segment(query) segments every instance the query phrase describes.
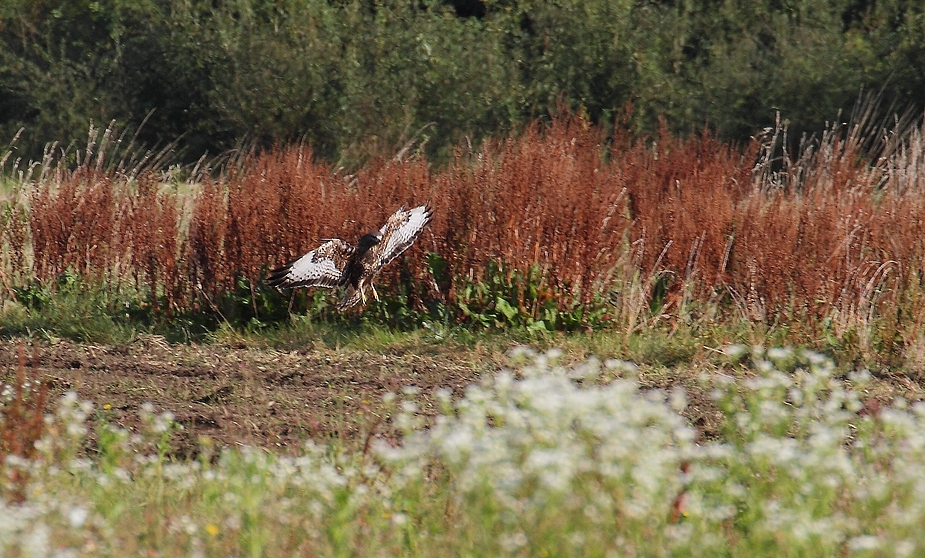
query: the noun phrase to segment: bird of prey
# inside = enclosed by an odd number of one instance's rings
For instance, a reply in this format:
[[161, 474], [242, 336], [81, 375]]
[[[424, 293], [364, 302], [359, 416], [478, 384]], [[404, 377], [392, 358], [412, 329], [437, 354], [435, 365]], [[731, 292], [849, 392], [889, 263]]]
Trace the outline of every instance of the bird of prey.
[[277, 287], [304, 287], [317, 286], [330, 288], [347, 286], [345, 293], [337, 308], [342, 311], [367, 300], [365, 288], [369, 287], [375, 299], [379, 300], [373, 281], [383, 267], [411, 246], [432, 217], [431, 209], [426, 205], [407, 210], [403, 207], [390, 216], [380, 230], [364, 234], [354, 246], [340, 239], [328, 239], [320, 246], [286, 265], [271, 271], [267, 279], [269, 285]]

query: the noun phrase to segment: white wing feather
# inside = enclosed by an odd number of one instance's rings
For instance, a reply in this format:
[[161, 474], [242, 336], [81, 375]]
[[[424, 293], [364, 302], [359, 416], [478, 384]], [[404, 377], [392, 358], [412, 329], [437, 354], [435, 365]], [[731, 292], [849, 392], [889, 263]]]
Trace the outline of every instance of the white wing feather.
[[382, 237], [381, 245], [377, 246], [379, 254], [378, 267], [385, 266], [410, 247], [432, 218], [431, 210], [426, 206], [420, 206], [409, 210], [400, 209], [388, 219], [386, 223], [380, 230]]
[[272, 271], [267, 281], [270, 285], [290, 288], [315, 286], [330, 287], [340, 286], [347, 263], [355, 248], [343, 240], [333, 238], [287, 265]]

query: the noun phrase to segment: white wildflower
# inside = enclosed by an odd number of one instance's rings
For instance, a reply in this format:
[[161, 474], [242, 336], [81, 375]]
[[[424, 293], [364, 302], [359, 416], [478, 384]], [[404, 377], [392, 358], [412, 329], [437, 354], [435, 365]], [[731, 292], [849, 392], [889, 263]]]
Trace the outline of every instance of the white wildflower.
[[669, 403], [672, 409], [674, 409], [677, 413], [682, 411], [688, 406], [686, 390], [680, 387], [676, 387], [671, 390], [669, 397]]
[[810, 364], [816, 366], [820, 366], [825, 365], [829, 363], [829, 359], [824, 355], [820, 353], [814, 351], [808, 350], [804, 350], [803, 355]]
[[794, 356], [794, 350], [788, 347], [783, 348], [779, 347], [769, 348], [766, 354], [768, 358], [773, 361], [784, 361], [788, 360]]
[[546, 356], [550, 361], [552, 363], [556, 363], [560, 359], [561, 359], [564, 353], [561, 349], [557, 348], [552, 348], [546, 351]]
[[729, 358], [734, 361], [738, 360], [747, 354], [749, 350], [745, 345], [739, 344], [735, 344], [726, 346], [722, 349], [723, 353]]
[[604, 363], [605, 368], [627, 376], [632, 376], [638, 374], [638, 366], [632, 362], [619, 359], [609, 358]]
[[49, 542], [50, 531], [49, 527], [43, 523], [36, 523], [31, 526], [31, 528], [22, 539], [22, 555], [27, 557], [44, 558], [48, 556], [50, 552], [50, 540]]
[[502, 536], [499, 542], [502, 548], [507, 552], [512, 553], [527, 545], [528, 539], [526, 535], [522, 532], [515, 532], [517, 533]]
[[88, 517], [88, 512], [85, 508], [78, 506], [73, 506], [67, 513], [68, 520], [73, 527], [78, 528], [82, 527], [85, 523]]
[[507, 356], [515, 365], [523, 365], [533, 360], [536, 355], [536, 351], [530, 347], [522, 345], [518, 345], [509, 350]]
[[878, 537], [871, 535], [865, 535], [852, 538], [848, 543], [849, 548], [853, 551], [857, 552], [862, 551], [869, 551], [878, 549], [881, 545], [881, 541]]
[[916, 544], [912, 540], [904, 539], [896, 543], [895, 548], [895, 555], [898, 557], [903, 558], [912, 557], [916, 549]]
[[452, 398], [452, 390], [448, 388], [439, 388], [434, 391], [434, 396], [436, 400], [442, 404], [450, 405]]

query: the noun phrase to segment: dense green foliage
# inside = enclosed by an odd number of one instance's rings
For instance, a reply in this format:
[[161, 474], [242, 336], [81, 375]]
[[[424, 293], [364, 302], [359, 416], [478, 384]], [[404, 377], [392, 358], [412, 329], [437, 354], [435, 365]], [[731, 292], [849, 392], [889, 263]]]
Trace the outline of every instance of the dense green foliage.
[[21, 126], [26, 130], [16, 145], [24, 158], [36, 158], [45, 142], [58, 141], [64, 146], [81, 139], [92, 119], [98, 126], [115, 119], [133, 128], [145, 122], [139, 138], [149, 145], [179, 140], [188, 160], [227, 149], [246, 139], [268, 144], [307, 139], [321, 156], [352, 162], [377, 152], [394, 152], [412, 140], [421, 140], [432, 157], [461, 141], [515, 128], [530, 117], [547, 114], [559, 104], [584, 108], [593, 119], [608, 124], [631, 104], [631, 126], [642, 131], [653, 130], [662, 116], [673, 129], [683, 132], [709, 123], [728, 138], [740, 139], [773, 122], [777, 109], [793, 123], [791, 130], [816, 130], [852, 105], [862, 90], [882, 93], [885, 101], [920, 109], [925, 100], [925, 6], [901, 0], [728, 0], [724, 1], [560, 0], [495, 0], [467, 2], [358, 0], [6, 0], [0, 4], [0, 139], [10, 140]]

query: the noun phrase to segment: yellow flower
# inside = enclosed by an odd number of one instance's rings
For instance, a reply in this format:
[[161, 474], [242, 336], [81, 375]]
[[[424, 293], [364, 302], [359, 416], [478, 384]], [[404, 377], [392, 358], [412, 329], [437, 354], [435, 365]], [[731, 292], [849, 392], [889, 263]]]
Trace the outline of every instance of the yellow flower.
[[112, 407], [112, 405], [108, 403], [107, 403], [103, 405], [103, 409], [106, 410], [110, 410]]
[[208, 524], [205, 528], [206, 532], [212, 536], [216, 536], [219, 532], [219, 527], [214, 524]]

